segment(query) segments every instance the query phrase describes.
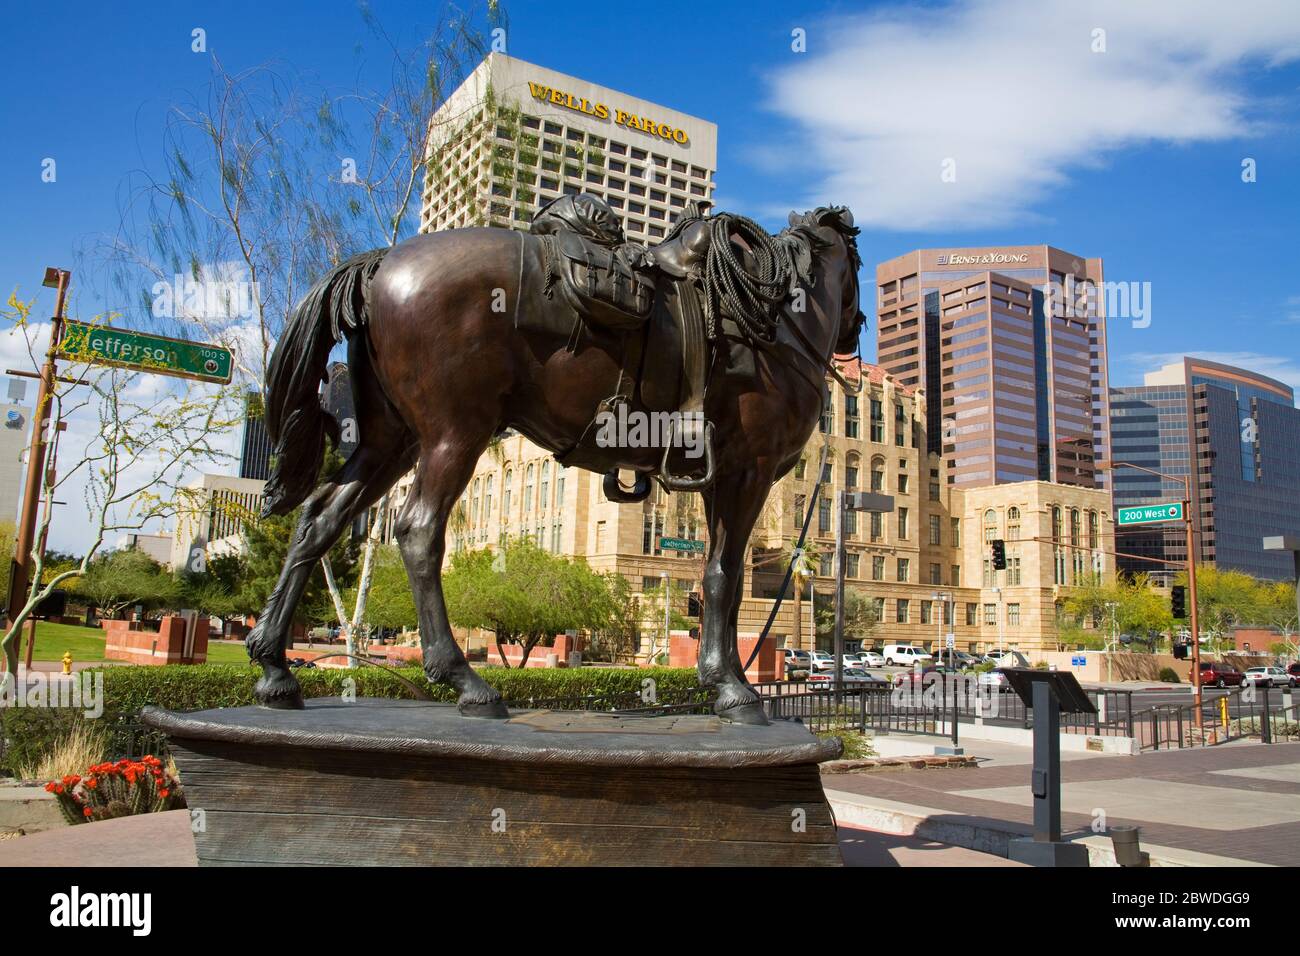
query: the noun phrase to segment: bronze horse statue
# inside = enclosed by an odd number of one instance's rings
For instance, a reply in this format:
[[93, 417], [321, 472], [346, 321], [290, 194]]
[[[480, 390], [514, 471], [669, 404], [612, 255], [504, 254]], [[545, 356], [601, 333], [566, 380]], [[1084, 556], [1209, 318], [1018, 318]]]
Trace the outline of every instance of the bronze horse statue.
[[[543, 237], [500, 228], [469, 228], [415, 236], [393, 247], [360, 255], [334, 268], [307, 293], [276, 344], [267, 377], [265, 420], [276, 451], [263, 513], [285, 514], [304, 505], [281, 576], [246, 644], [251, 659], [264, 668], [254, 695], [266, 707], [302, 708], [301, 690], [285, 659], [292, 615], [316, 562], [350, 524], [414, 467], [414, 482], [394, 528], [417, 605], [425, 674], [456, 689], [462, 715], [499, 718], [508, 715], [499, 695], [471, 668], [454, 640], [444, 603], [441, 578], [448, 518], [493, 437], [511, 428], [560, 457], [584, 436], [598, 406], [620, 386], [621, 362], [616, 338], [589, 329], [578, 347], [550, 329], [572, 326], [574, 310], [563, 298], [551, 295]], [[683, 217], [666, 242], [647, 251], [699, 280], [705, 295], [720, 303], [711, 316], [711, 354], [703, 410], [716, 435], [715, 474], [703, 494], [708, 532], [698, 670], [700, 682], [717, 690], [715, 712], [732, 722], [767, 723], [760, 699], [745, 678], [736, 645], [746, 546], [772, 484], [796, 464], [821, 414], [832, 356], [855, 353], [864, 319], [858, 304], [856, 229], [847, 208], [837, 207], [790, 215], [790, 227], [774, 238], [761, 231], [767, 255], [785, 261], [765, 325], [747, 311], [764, 297], [732, 295], [756, 261], [754, 223], [731, 215]], [[333, 346], [346, 338], [360, 443], [340, 470], [316, 488], [327, 434], [337, 438], [338, 425], [319, 403], [319, 387]], [[609, 447], [592, 470], [631, 469], [642, 479], [660, 467], [660, 448]]]

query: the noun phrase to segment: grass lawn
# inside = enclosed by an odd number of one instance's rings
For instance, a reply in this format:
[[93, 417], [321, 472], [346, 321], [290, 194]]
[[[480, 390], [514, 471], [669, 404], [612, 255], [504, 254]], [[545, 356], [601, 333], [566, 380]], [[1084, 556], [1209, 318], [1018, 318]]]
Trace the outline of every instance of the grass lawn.
[[[65, 652], [70, 651], [75, 662], [99, 661], [104, 659], [104, 633], [103, 629], [39, 621], [37, 625], [37, 636], [33, 657], [34, 661], [61, 661]], [[247, 653], [242, 644], [209, 643], [208, 661], [212, 663], [248, 663]], [[24, 627], [22, 653], [25, 654], [27, 631]]]

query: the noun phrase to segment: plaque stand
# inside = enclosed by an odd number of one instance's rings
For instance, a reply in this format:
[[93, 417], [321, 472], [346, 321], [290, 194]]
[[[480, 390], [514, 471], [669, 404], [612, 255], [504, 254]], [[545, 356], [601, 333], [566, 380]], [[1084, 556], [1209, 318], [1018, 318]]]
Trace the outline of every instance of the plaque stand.
[[820, 781], [817, 763], [840, 756], [839, 741], [818, 739], [799, 723], [777, 721], [768, 726], [732, 725], [711, 716], [630, 716], [589, 712], [513, 711], [508, 721], [461, 718], [454, 705], [402, 700], [319, 698], [298, 711], [243, 707], [182, 714], [146, 707], [142, 721], [167, 733], [190, 809], [203, 811], [195, 842], [200, 865], [841, 865], [834, 824]]

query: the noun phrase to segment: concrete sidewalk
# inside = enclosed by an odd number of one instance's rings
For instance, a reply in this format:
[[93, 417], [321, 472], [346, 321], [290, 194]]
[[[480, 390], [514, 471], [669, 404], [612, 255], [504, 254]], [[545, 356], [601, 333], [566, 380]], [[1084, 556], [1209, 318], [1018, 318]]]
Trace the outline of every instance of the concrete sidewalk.
[[[1251, 744], [1157, 752], [1138, 756], [1064, 760], [1062, 764], [1062, 825], [1067, 837], [1088, 843], [1097, 863], [1105, 863], [1111, 842], [1100, 830], [1119, 824], [1139, 826], [1144, 849], [1159, 848], [1162, 865], [1295, 865], [1300, 862], [1300, 743], [1268, 745]], [[1032, 811], [1028, 761], [1011, 754], [977, 768], [823, 775], [823, 782], [839, 823], [927, 838], [995, 853], [1004, 852], [1008, 838], [1031, 833]], [[967, 752], [981, 754], [981, 746]]]
[[0, 866], [19, 867], [197, 867], [197, 862], [189, 811], [183, 809], [158, 813], [144, 814], [86, 824], [62, 827], [28, 835], [0, 840]]
[[846, 867], [1018, 867], [1024, 865], [1009, 860], [1002, 856], [929, 840], [922, 837], [849, 826], [841, 823], [837, 830], [840, 848]]

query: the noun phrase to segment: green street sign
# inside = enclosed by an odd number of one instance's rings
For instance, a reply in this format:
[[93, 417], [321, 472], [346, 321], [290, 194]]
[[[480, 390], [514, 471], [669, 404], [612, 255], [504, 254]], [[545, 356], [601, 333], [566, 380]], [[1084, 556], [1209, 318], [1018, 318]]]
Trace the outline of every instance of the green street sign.
[[1116, 514], [1116, 521], [1119, 526], [1123, 526], [1179, 520], [1184, 519], [1184, 505], [1180, 501], [1160, 504], [1118, 508]]
[[705, 542], [699, 541], [666, 537], [659, 537], [659, 546], [661, 550], [669, 550], [699, 553], [703, 553], [705, 549]]
[[67, 321], [58, 354], [65, 359], [139, 370], [201, 381], [225, 384], [231, 381], [234, 357], [229, 349], [218, 346], [97, 325]]

